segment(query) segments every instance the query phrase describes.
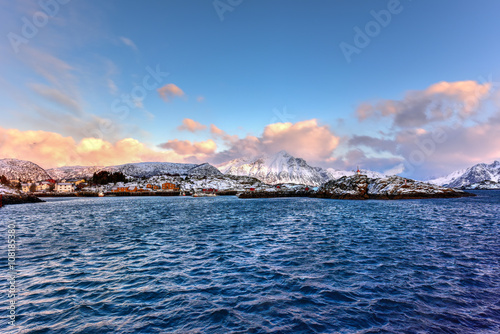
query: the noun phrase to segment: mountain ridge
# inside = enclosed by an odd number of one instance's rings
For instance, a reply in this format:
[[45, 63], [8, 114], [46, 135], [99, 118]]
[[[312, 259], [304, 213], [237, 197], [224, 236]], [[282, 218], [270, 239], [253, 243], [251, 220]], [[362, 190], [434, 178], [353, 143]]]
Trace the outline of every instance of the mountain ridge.
[[[490, 164], [480, 163], [467, 168], [458, 170], [451, 173], [446, 176], [426, 181], [433, 184], [455, 188], [462, 188], [495, 189], [499, 187], [497, 185], [500, 181], [500, 161], [497, 160]], [[487, 187], [489, 183], [492, 187]]]
[[5, 158], [0, 160], [0, 175], [4, 175], [7, 179], [12, 180], [21, 180], [21, 182], [33, 182], [45, 180], [50, 178], [50, 176], [45, 169], [34, 163], [30, 161], [15, 159]]
[[[354, 171], [341, 171], [330, 168], [326, 169], [319, 167], [310, 166], [304, 159], [295, 157], [283, 150], [271, 155], [260, 155], [250, 158], [238, 158], [215, 166], [223, 173], [238, 176], [247, 176], [254, 177], [269, 184], [291, 183], [318, 186], [330, 180], [339, 178], [343, 176], [350, 176], [357, 173]], [[384, 177], [380, 173], [369, 171], [361, 171], [371, 177]]]

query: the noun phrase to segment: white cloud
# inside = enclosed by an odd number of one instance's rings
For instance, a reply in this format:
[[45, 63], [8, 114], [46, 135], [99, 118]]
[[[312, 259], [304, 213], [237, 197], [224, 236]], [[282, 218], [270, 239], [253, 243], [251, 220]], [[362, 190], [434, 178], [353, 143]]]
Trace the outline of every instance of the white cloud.
[[123, 37], [120, 37], [121, 42], [125, 45], [129, 47], [135, 51], [139, 50], [138, 49], [134, 42], [130, 39], [122, 36]]

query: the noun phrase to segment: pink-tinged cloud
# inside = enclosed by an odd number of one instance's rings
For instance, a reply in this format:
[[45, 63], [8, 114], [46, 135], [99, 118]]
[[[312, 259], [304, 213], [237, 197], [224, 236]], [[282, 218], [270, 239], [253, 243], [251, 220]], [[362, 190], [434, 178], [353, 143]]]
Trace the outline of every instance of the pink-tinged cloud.
[[210, 132], [215, 135], [219, 135], [220, 136], [225, 134], [225, 132], [213, 124], [211, 124], [210, 127]]
[[492, 85], [488, 83], [481, 84], [475, 81], [461, 81], [457, 82], [442, 82], [431, 85], [427, 89], [419, 91], [408, 91], [402, 100], [381, 100], [374, 103], [364, 103], [359, 106], [356, 111], [358, 119], [362, 121], [372, 117], [392, 117], [394, 126], [405, 128], [412, 127], [421, 127], [428, 124], [448, 120], [454, 118], [462, 120], [476, 114], [479, 110], [483, 101], [489, 97]]
[[312, 119], [293, 124], [291, 123], [277, 123], [266, 125], [261, 141], [268, 151], [274, 151], [285, 150], [291, 154], [312, 161], [322, 160], [329, 158], [339, 143], [339, 138], [332, 133], [328, 126], [324, 125], [319, 125], [316, 119]]
[[317, 119], [313, 119], [294, 123], [275, 123], [267, 125], [264, 130], [262, 136], [258, 137], [249, 135], [242, 139], [228, 135], [214, 125], [211, 126], [211, 131], [215, 137], [224, 139], [225, 143], [229, 148], [226, 150], [217, 154], [214, 158], [214, 163], [221, 163], [233, 159], [241, 157], [250, 157], [266, 153], [273, 154], [281, 150], [285, 150], [295, 156], [303, 158], [312, 163], [326, 160], [330, 158], [333, 152], [339, 143], [339, 138], [330, 130], [328, 126], [318, 124]]
[[405, 158], [406, 171], [423, 179], [443, 176], [458, 169], [466, 168], [478, 163], [489, 163], [500, 158], [500, 116], [490, 118], [487, 122], [470, 126], [444, 126], [424, 132], [418, 131], [406, 131], [399, 133], [396, 139], [399, 148], [397, 152]]
[[206, 99], [204, 98], [206, 97], [200, 96], [197, 97], [197, 102], [201, 103], [202, 102]]
[[179, 87], [174, 84], [171, 83], [157, 89], [158, 92], [160, 96], [165, 102], [169, 102], [176, 97], [180, 97], [184, 95], [184, 93]]
[[160, 161], [177, 162], [186, 162], [188, 157], [178, 154], [173, 151], [158, 151], [153, 149], [133, 138], [126, 138], [113, 143], [98, 138], [85, 138], [77, 142], [71, 137], [65, 137], [54, 132], [38, 131], [22, 131], [15, 129], [6, 129], [0, 128], [0, 158], [14, 158], [32, 161], [46, 168], [70, 165], [113, 165], [134, 162]]
[[183, 141], [175, 139], [159, 145], [160, 147], [173, 150], [176, 153], [182, 156], [205, 155], [211, 155], [215, 153], [217, 146], [215, 142], [211, 139], [201, 142], [192, 142], [188, 140], [183, 140]]
[[211, 132], [213, 138], [222, 140], [225, 144], [225, 145], [230, 147], [231, 146], [239, 140], [239, 137], [236, 135], [230, 135], [213, 124], [211, 124], [210, 127], [210, 134]]
[[204, 125], [191, 119], [185, 118], [182, 123], [177, 129], [181, 131], [188, 131], [193, 132], [205, 130], [208, 127]]
[[391, 159], [398, 158], [404, 167], [406, 175], [423, 180], [446, 175], [456, 170], [466, 168], [478, 163], [489, 163], [500, 158], [500, 113], [500, 111], [486, 120], [468, 126], [457, 123], [438, 126], [430, 126], [426, 128], [402, 129], [395, 132], [392, 138], [385, 136], [381, 138], [355, 135], [349, 139], [348, 144], [352, 151], [363, 152], [363, 156], [347, 155], [343, 156], [340, 160], [365, 164], [375, 169], [377, 164], [374, 160], [370, 161], [362, 150], [367, 147], [371, 152], [376, 152], [380, 163], [384, 158], [389, 163], [397, 164], [397, 160], [391, 161]]
[[475, 100], [483, 98], [489, 91], [491, 87], [491, 83], [479, 84], [475, 81], [469, 81], [449, 82], [443, 81], [430, 86], [424, 92], [426, 95], [431, 96], [437, 94], [441, 94], [458, 97], [464, 100], [471, 98]]

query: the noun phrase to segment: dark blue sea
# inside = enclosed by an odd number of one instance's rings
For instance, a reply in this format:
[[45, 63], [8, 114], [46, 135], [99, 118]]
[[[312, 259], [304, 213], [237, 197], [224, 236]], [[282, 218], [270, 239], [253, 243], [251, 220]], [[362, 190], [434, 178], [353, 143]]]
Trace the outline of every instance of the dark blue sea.
[[[0, 279], [0, 333], [500, 333], [500, 191], [477, 191], [475, 198], [390, 201], [348, 201], [301, 198], [262, 199], [163, 197], [117, 197], [48, 199], [46, 203], [7, 206], [0, 209]], [[16, 225], [16, 318], [14, 326], [9, 325], [7, 263], [7, 224]]]

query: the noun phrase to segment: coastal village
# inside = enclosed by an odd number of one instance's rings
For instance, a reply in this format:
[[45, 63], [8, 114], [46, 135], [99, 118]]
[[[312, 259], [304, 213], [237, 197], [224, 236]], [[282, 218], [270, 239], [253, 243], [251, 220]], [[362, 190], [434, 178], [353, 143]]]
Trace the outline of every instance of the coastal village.
[[[205, 187], [201, 186], [185, 188], [178, 183], [164, 182], [141, 183], [136, 181], [127, 183], [119, 182], [115, 184], [99, 186], [93, 185], [89, 185], [88, 180], [80, 179], [62, 180], [58, 182], [52, 179], [49, 179], [44, 181], [23, 183], [16, 180], [9, 180], [11, 187], [16, 188], [25, 193], [31, 193], [35, 195], [42, 196], [62, 195], [75, 196], [82, 195], [86, 196], [102, 194], [111, 195], [129, 195], [145, 193], [154, 194], [172, 193], [194, 194], [192, 193], [223, 194], [228, 192], [232, 193], [238, 191], [256, 192], [263, 189], [257, 185], [251, 185], [244, 187], [239, 187], [220, 189], [212, 187]], [[308, 191], [313, 188], [301, 185], [281, 184], [279, 185], [267, 185], [266, 191], [285, 191], [298, 188], [305, 191]]]
[[[172, 192], [176, 192], [180, 190], [179, 185], [172, 183], [166, 182], [159, 184], [154, 184], [148, 183], [144, 186], [137, 185], [131, 186], [127, 186], [120, 184], [110, 187], [93, 187], [89, 186], [88, 181], [84, 179], [80, 179], [62, 180], [58, 182], [52, 179], [47, 179], [47, 180], [36, 182], [29, 182], [25, 183], [18, 180], [8, 180], [8, 182], [11, 186], [20, 190], [26, 193], [44, 193], [73, 194], [79, 192], [86, 192], [88, 193], [100, 191], [105, 191], [113, 193], [162, 192], [168, 191]], [[217, 189], [200, 189], [203, 191], [217, 191]]]

